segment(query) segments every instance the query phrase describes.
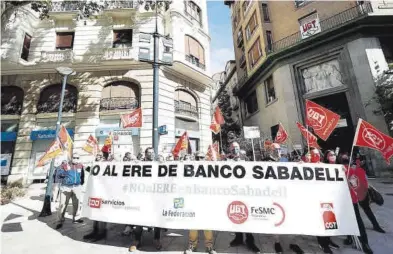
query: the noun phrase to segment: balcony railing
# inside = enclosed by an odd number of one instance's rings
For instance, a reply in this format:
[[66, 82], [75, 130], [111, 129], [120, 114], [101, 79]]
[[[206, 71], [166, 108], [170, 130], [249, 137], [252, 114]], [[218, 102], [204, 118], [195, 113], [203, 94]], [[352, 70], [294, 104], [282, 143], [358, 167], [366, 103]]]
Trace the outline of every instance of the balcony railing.
[[114, 9], [125, 9], [123, 8], [131, 9], [136, 7], [136, 2], [129, 0], [131, 1], [105, 1], [105, 9], [111, 10]]
[[205, 65], [201, 63], [194, 57], [190, 55], [186, 55], [185, 58], [186, 60], [194, 65], [195, 65], [199, 68], [203, 69], [204, 70], [206, 69]]
[[190, 105], [190, 104], [179, 101], [175, 101], [175, 113], [178, 114], [179, 114], [192, 117], [194, 118], [198, 118], [198, 111], [197, 107]]
[[[372, 7], [370, 2], [365, 2], [365, 3], [357, 5], [351, 8], [337, 14], [324, 20], [320, 21], [321, 31], [322, 33], [330, 30], [335, 29], [347, 23], [357, 19], [361, 17], [366, 16], [372, 11]], [[301, 33], [300, 31], [273, 43], [270, 47], [265, 48], [267, 54], [269, 54], [280, 51], [295, 45], [302, 41]], [[307, 38], [303, 40], [306, 40], [309, 38]]]
[[133, 58], [132, 51], [134, 49], [130, 48], [107, 48], [109, 49], [105, 49], [103, 57], [104, 60], [128, 60]]
[[101, 99], [100, 104], [100, 111], [109, 110], [131, 109], [137, 109], [139, 106], [139, 102], [137, 98], [133, 97], [110, 97], [112, 98], [107, 98]]
[[[58, 2], [52, 1], [51, 5], [50, 12], [60, 13], [61, 12], [72, 12], [82, 10], [83, 6], [83, 1], [64, 1]], [[115, 1], [107, 1], [99, 2], [98, 5], [99, 9], [113, 10], [114, 9], [125, 9], [136, 8], [137, 6], [137, 2], [131, 0], [129, 1], [119, 1], [113, 0]]]
[[41, 54], [41, 61], [44, 62], [58, 63], [63, 62], [71, 62], [73, 58], [73, 53], [72, 49], [67, 49], [67, 50], [47, 51], [42, 51]]
[[68, 12], [79, 11], [81, 7], [80, 5], [80, 1], [66, 1], [58, 2], [52, 1], [51, 5], [50, 12], [57, 12], [55, 13], [64, 12]]

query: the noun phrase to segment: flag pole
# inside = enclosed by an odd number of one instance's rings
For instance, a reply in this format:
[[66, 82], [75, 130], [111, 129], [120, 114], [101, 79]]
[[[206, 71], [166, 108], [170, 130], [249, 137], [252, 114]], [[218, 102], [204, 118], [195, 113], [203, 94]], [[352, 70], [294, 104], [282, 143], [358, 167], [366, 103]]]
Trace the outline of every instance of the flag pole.
[[349, 164], [350, 162], [349, 166], [351, 166], [352, 159], [354, 146], [356, 139], [357, 138], [361, 123], [362, 119], [360, 118], [359, 118], [357, 126], [354, 137], [353, 142], [351, 149], [351, 151], [349, 159]]
[[251, 139], [253, 154], [253, 160], [256, 161], [255, 156], [255, 152], [254, 145], [252, 137]]
[[310, 152], [309, 137], [309, 133], [308, 126], [306, 123], [305, 127], [306, 125], [307, 137], [307, 141], [308, 153], [312, 154]]
[[222, 148], [222, 133], [221, 135], [222, 131], [220, 126], [220, 133], [219, 131], [220, 136], [219, 134], [220, 142], [219, 152], [221, 153], [223, 151]]

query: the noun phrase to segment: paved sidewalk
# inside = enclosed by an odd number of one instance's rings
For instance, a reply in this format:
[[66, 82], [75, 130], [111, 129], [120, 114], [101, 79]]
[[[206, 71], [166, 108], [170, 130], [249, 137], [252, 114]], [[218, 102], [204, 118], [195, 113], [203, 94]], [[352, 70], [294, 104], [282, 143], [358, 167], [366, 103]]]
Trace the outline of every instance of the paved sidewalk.
[[[57, 219], [55, 212], [51, 217], [37, 218], [41, 208], [45, 184], [35, 184], [29, 187], [27, 196], [17, 200], [10, 204], [1, 207], [2, 236], [1, 253], [6, 254], [71, 254], [87, 253], [89, 254], [128, 253], [127, 248], [130, 242], [130, 237], [120, 236], [124, 226], [112, 224], [108, 229], [109, 234], [106, 240], [95, 243], [87, 243], [82, 240], [83, 235], [91, 231], [92, 227], [92, 222], [86, 219], [84, 224], [72, 224], [68, 213], [63, 229], [55, 230]], [[373, 205], [372, 208], [378, 220], [387, 233], [381, 234], [373, 231], [370, 221], [362, 214], [368, 233], [370, 245], [376, 254], [384, 254], [393, 253], [393, 178], [383, 180], [371, 180], [372, 184], [383, 194], [386, 203], [381, 207]], [[152, 233], [145, 232], [144, 239], [144, 247], [141, 252], [177, 254], [182, 253], [188, 242], [187, 231], [181, 230], [168, 230], [163, 237], [163, 248], [162, 252], [156, 252], [152, 247]], [[307, 253], [320, 253], [315, 237], [301, 236], [283, 236], [279, 237], [285, 253], [292, 253], [289, 249], [289, 243], [297, 243]], [[215, 247], [218, 253], [249, 253], [244, 247], [230, 248], [229, 243], [234, 236], [227, 232], [215, 232]], [[274, 238], [270, 235], [256, 235], [256, 243], [261, 249], [261, 253], [273, 253]], [[334, 241], [341, 245], [341, 249], [333, 253], [361, 253], [351, 248], [342, 246], [342, 237], [333, 237]], [[198, 250], [203, 252], [203, 234], [200, 234], [200, 242]]]

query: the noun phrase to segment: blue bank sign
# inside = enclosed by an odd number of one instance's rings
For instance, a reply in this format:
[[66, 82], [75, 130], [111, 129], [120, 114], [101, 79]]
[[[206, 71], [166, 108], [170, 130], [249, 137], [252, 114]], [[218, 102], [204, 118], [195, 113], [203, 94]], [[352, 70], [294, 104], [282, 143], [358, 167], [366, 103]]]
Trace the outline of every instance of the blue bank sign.
[[[56, 134], [55, 130], [40, 130], [36, 131], [32, 131], [30, 137], [30, 139], [34, 141], [35, 140], [43, 140], [54, 139]], [[67, 128], [67, 130], [71, 137], [75, 136], [74, 135], [74, 130], [72, 129]]]
[[1, 132], [1, 137], [0, 141], [2, 142], [6, 142], [15, 141], [17, 137], [17, 133], [15, 132]]

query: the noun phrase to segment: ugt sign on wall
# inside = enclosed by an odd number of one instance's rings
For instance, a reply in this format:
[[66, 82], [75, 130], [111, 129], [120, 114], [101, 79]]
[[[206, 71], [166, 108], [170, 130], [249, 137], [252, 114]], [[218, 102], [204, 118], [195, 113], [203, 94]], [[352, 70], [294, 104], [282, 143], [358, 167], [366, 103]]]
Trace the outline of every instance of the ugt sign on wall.
[[314, 13], [300, 20], [300, 31], [302, 39], [304, 39], [314, 35], [321, 32], [321, 28], [319, 20], [317, 13]]

